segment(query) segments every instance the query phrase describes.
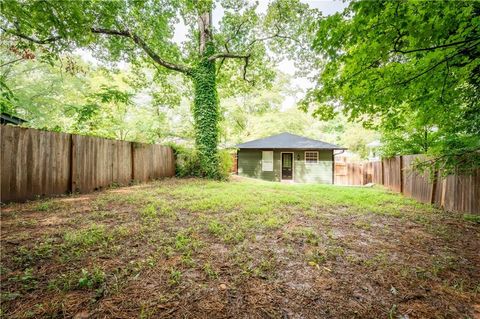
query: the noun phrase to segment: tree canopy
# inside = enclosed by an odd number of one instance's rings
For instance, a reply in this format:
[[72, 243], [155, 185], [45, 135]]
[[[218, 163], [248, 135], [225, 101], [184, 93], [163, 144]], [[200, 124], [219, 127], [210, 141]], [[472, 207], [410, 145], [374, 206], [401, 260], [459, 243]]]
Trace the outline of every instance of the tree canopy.
[[[309, 23], [319, 16], [318, 12], [297, 1], [278, 0], [271, 3], [265, 15], [257, 13], [256, 8], [258, 4], [245, 1], [173, 1], [152, 0], [146, 1], [32, 1], [23, 2], [8, 0], [1, 3], [1, 29], [6, 40], [12, 43], [12, 49], [22, 53], [27, 51], [38, 52], [42, 50], [43, 59], [51, 60], [66, 52], [71, 52], [78, 48], [88, 48], [99, 58], [109, 61], [126, 60], [138, 66], [149, 64], [156, 68], [160, 79], [169, 72], [177, 72], [189, 79], [193, 84], [194, 102], [192, 110], [194, 119], [196, 145], [200, 162], [201, 176], [216, 177], [218, 164], [217, 153], [219, 112], [217, 84], [225, 84], [232, 92], [250, 89], [253, 84], [258, 85], [271, 82], [274, 75], [271, 68], [273, 61], [269, 51], [292, 56], [304, 56], [309, 43]], [[188, 40], [180, 45], [172, 41], [175, 26], [182, 19], [189, 31]], [[216, 27], [213, 22], [212, 12], [215, 5], [221, 6], [225, 13]]]
[[383, 133], [384, 156], [414, 153], [426, 153], [433, 156], [434, 162], [448, 170], [459, 165], [466, 169], [480, 166], [480, 3], [475, 1], [360, 1], [351, 2], [345, 11], [315, 22], [316, 36], [313, 46], [321, 57], [318, 61], [320, 68], [317, 87], [308, 94], [303, 105], [305, 109], [311, 107], [315, 116], [321, 119], [329, 119], [339, 113], [345, 114], [350, 120], [360, 122], [366, 127], [377, 129]]

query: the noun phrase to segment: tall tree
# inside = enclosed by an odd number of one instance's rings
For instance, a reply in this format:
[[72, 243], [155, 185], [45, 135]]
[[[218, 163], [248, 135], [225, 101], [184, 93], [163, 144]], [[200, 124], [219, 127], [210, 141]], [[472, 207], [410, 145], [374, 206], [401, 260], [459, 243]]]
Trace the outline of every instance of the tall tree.
[[[266, 14], [256, 13], [257, 3], [227, 0], [219, 4], [224, 13], [218, 27], [214, 27], [212, 13], [216, 3], [211, 0], [187, 0], [183, 1], [159, 0], [137, 1], [128, 0], [118, 1], [25, 1], [6, 0], [0, 3], [2, 37], [15, 41], [15, 49], [43, 50], [52, 56], [81, 47], [92, 49], [97, 57], [109, 60], [128, 60], [135, 64], [149, 63], [158, 68], [158, 73], [175, 72], [182, 74], [193, 82], [194, 96], [193, 113], [195, 124], [195, 140], [203, 176], [214, 178], [218, 177], [217, 143], [218, 139], [219, 106], [217, 84], [224, 83], [234, 89], [245, 89], [245, 85], [240, 84], [232, 86], [231, 82], [241, 78], [250, 84], [257, 84], [273, 79], [267, 45], [272, 43], [271, 50], [279, 52], [282, 48], [286, 54], [302, 56], [308, 42], [307, 22], [319, 15], [297, 0], [279, 0], [271, 3]], [[172, 41], [175, 26], [179, 21], [180, 16], [190, 32], [188, 40], [180, 46]]]
[[411, 0], [393, 1], [389, 0], [375, 1], [358, 0], [352, 1], [345, 11], [319, 21], [314, 25], [317, 32], [314, 46], [319, 55], [320, 74], [317, 87], [309, 93], [305, 103], [312, 105], [318, 118], [328, 119], [341, 111], [352, 120], [362, 122], [365, 126], [375, 128], [384, 132], [387, 155], [407, 153], [430, 153], [438, 165], [450, 168], [459, 165], [467, 169], [480, 166], [480, 1], [421, 1]]

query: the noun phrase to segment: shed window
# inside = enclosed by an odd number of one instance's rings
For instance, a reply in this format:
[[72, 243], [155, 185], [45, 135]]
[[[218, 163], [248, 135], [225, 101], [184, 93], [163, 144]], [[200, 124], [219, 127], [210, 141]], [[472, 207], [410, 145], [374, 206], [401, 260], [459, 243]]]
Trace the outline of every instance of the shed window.
[[314, 151], [315, 152], [310, 151], [306, 151], [305, 154], [305, 163], [308, 164], [314, 164], [318, 163], [318, 152]]
[[273, 151], [262, 151], [262, 171], [273, 171]]

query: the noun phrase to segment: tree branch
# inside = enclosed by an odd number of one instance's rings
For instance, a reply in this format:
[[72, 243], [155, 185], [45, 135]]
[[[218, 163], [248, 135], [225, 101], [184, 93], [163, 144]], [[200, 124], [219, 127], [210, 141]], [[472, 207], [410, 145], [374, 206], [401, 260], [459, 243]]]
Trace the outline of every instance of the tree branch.
[[444, 94], [447, 80], [450, 70], [449, 65], [449, 61], [446, 61], [446, 68], [444, 74], [443, 84], [442, 87], [441, 96], [440, 100], [443, 105], [444, 99]]
[[479, 44], [480, 44], [480, 42], [476, 43], [474, 43], [474, 44], [455, 52], [455, 53], [448, 56], [434, 64], [429, 67], [421, 72], [405, 80], [396, 82], [389, 85], [387, 85], [381, 88], [376, 91], [377, 93], [383, 91], [383, 90], [393, 86], [409, 84], [408, 83], [415, 80], [420, 77], [436, 68], [444, 63], [449, 61], [453, 59], [455, 57], [462, 54], [467, 50]]
[[287, 39], [293, 41], [297, 43], [301, 43], [298, 40], [289, 36], [280, 34], [280, 28], [277, 24], [276, 26], [277, 31], [275, 34], [261, 38], [255, 39], [250, 42], [248, 46], [249, 47], [253, 46], [256, 42], [260, 42], [276, 38], [280, 38]]
[[252, 82], [253, 81], [247, 79], [246, 77], [247, 69], [249, 64], [249, 60], [251, 56], [251, 54], [250, 53], [246, 54], [240, 54], [225, 52], [223, 53], [218, 53], [213, 55], [208, 58], [209, 61], [213, 61], [219, 58], [221, 58], [221, 64], [217, 71], [217, 73], [218, 73], [221, 66], [226, 58], [231, 58], [244, 59], [245, 63], [243, 69], [243, 79], [248, 82]]
[[21, 57], [16, 59], [15, 59], [11, 61], [1, 64], [0, 67], [3, 67], [8, 65], [11, 64], [15, 63], [24, 59], [25, 58]]
[[[142, 38], [128, 30], [116, 30], [100, 28], [95, 28], [93, 27], [89, 30], [93, 33], [100, 34], [115, 36], [119, 36], [129, 38], [134, 41], [137, 45], [141, 47], [144, 52], [155, 62], [159, 64], [168, 69], [184, 73], [186, 74], [190, 73], [190, 69], [188, 67], [172, 63], [163, 59], [150, 48], [145, 42]], [[34, 43], [42, 45], [50, 43], [61, 39], [61, 36], [55, 36], [48, 38], [40, 40], [18, 32], [0, 27], [3, 31], [11, 34]]]
[[441, 45], [431, 47], [414, 49], [408, 50], [402, 50], [396, 49], [395, 44], [393, 52], [398, 53], [406, 54], [415, 52], [426, 51], [432, 51], [437, 49], [449, 47], [467, 43], [475, 41], [480, 39], [480, 37], [476, 37], [478, 38], [475, 38], [459, 41]]
[[136, 44], [140, 46], [145, 53], [157, 63], [168, 69], [180, 72], [187, 74], [190, 73], [190, 69], [185, 66], [172, 63], [167, 61], [163, 59], [157, 54], [147, 45], [144, 40], [134, 33], [133, 33], [128, 30], [115, 30], [99, 28], [91, 28], [91, 33], [110, 35], [120, 36], [129, 38], [133, 40]]
[[58, 40], [62, 38], [59, 36], [55, 36], [44, 39], [37, 39], [26, 35], [19, 32], [3, 28], [4, 27], [0, 27], [0, 29], [7, 33], [9, 33], [25, 40], [27, 40], [34, 43], [43, 45], [46, 44], [57, 41]]
[[248, 80], [246, 77], [247, 70], [249, 62], [249, 60], [250, 56], [246, 56], [248, 57], [245, 57], [245, 62], [243, 70], [243, 78], [245, 81], [253, 83], [253, 81]]
[[209, 61], [213, 61], [219, 58], [231, 58], [246, 59], [250, 57], [250, 53], [246, 54], [239, 54], [227, 52], [224, 52], [220, 53], [214, 54], [208, 58]]

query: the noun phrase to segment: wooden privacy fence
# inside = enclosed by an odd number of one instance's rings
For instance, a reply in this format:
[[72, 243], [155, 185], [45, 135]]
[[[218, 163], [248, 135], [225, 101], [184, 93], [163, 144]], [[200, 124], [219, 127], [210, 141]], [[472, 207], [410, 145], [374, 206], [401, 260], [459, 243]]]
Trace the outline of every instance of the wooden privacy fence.
[[458, 175], [450, 175], [443, 179], [437, 171], [433, 179], [429, 177], [427, 172], [421, 173], [413, 169], [412, 165], [415, 161], [424, 159], [424, 155], [407, 155], [405, 156], [398, 156], [373, 162], [361, 163], [335, 163], [335, 183], [346, 185], [363, 185], [371, 182], [383, 185], [389, 189], [403, 194], [424, 203], [430, 203], [450, 211], [466, 212], [480, 214], [480, 170], [476, 170], [473, 174], [468, 176]]
[[367, 178], [364, 174], [365, 170], [363, 170], [362, 163], [354, 163], [342, 161], [337, 161], [339, 162], [335, 162], [334, 173], [334, 183], [340, 185], [363, 185], [367, 183], [366, 178]]
[[175, 161], [173, 151], [170, 147], [112, 140], [93, 137], [43, 131], [17, 127], [0, 125], [1, 166], [0, 171], [1, 202], [22, 201], [45, 195], [63, 194], [70, 192], [88, 192], [114, 184], [125, 185], [134, 180], [142, 182], [162, 177], [175, 176]]

